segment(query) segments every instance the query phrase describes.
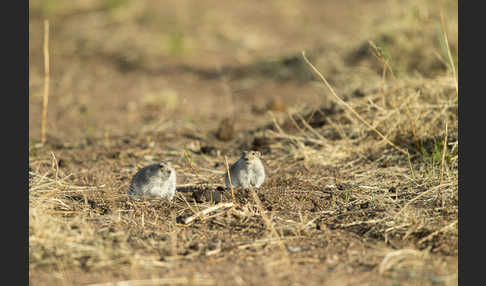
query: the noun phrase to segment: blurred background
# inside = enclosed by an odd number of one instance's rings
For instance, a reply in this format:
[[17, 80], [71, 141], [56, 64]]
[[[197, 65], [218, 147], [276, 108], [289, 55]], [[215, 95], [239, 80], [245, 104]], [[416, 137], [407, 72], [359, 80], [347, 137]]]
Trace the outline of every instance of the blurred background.
[[[49, 46], [51, 78], [47, 125], [48, 139], [69, 141], [101, 136], [108, 132], [112, 135], [129, 134], [162, 125], [168, 121], [198, 124], [198, 129], [214, 129], [218, 122], [227, 117], [238, 117], [235, 127], [239, 128], [266, 118], [264, 111], [270, 107], [276, 110], [289, 107], [301, 108], [326, 104], [326, 96], [302, 61], [301, 52], [305, 51], [336, 89], [346, 95], [382, 76], [382, 65], [369, 51], [368, 40], [373, 40], [391, 60], [392, 67], [397, 74], [419, 74], [428, 77], [447, 71], [447, 54], [441, 35], [439, 16], [439, 1], [344, 0], [268, 1], [171, 1], [87, 0], [83, 1], [31, 0], [29, 4], [29, 138], [34, 141], [40, 138], [43, 86], [43, 20], [48, 19], [50, 24]], [[448, 25], [447, 29], [452, 53], [457, 62], [457, 1], [444, 1], [443, 5]]]

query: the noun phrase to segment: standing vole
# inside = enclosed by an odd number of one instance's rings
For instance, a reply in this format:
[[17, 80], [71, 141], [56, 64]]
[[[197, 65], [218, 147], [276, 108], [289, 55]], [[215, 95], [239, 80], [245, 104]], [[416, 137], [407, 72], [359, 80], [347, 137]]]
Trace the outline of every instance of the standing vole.
[[[262, 185], [265, 179], [265, 173], [263, 165], [260, 159], [261, 155], [260, 151], [243, 151], [239, 160], [232, 164], [230, 168], [231, 183], [233, 187], [241, 187], [247, 190], [250, 186], [258, 188], [261, 184]], [[227, 173], [225, 173], [225, 180], [226, 186], [229, 190], [230, 187]]]
[[130, 199], [139, 201], [143, 198], [158, 198], [172, 200], [175, 194], [176, 188], [176, 172], [170, 162], [161, 162], [147, 166], [139, 170], [134, 176], [130, 184], [130, 187], [128, 192]]

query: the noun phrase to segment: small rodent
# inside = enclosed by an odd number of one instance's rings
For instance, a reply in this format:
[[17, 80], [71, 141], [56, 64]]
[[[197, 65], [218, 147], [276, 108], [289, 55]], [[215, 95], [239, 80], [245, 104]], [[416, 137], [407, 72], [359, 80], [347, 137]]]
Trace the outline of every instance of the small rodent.
[[[239, 160], [232, 164], [229, 171], [230, 171], [231, 183], [233, 187], [241, 187], [247, 190], [250, 186], [258, 188], [262, 185], [265, 179], [265, 173], [263, 165], [260, 159], [261, 155], [260, 151], [243, 151]], [[225, 173], [225, 180], [226, 186], [229, 190], [230, 187], [227, 173]]]
[[161, 162], [155, 164], [149, 165], [141, 169], [133, 176], [128, 193], [130, 198], [130, 199], [140, 201], [144, 198], [158, 198], [172, 200], [175, 194], [176, 188], [176, 172], [170, 162]]

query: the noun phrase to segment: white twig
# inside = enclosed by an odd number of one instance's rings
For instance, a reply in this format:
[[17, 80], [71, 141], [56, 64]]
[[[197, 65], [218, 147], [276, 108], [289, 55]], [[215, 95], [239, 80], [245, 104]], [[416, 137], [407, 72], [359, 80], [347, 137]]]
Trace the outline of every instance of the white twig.
[[[139, 280], [129, 280], [114, 282], [98, 283], [86, 285], [89, 286], [138, 286], [161, 285], [171, 285], [182, 284], [186, 285], [191, 284], [191, 280], [185, 277], [178, 278], [159, 278]], [[215, 284], [214, 280], [210, 279], [198, 279], [196, 285], [211, 285]]]
[[422, 257], [420, 256], [424, 255], [419, 251], [412, 249], [403, 249], [401, 250], [393, 251], [387, 254], [380, 264], [379, 267], [379, 273], [382, 274], [397, 262], [402, 259], [408, 256]]
[[229, 203], [224, 203], [213, 206], [203, 210], [197, 213], [192, 216], [188, 217], [184, 219], [184, 223], [187, 224], [191, 222], [197, 218], [201, 216], [209, 214], [209, 213], [219, 209], [233, 207], [233, 203], [231, 202], [227, 202]]

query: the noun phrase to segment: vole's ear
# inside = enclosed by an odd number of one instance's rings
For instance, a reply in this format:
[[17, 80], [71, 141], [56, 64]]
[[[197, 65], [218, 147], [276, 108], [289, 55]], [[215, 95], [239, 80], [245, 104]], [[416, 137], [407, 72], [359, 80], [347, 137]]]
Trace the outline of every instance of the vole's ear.
[[259, 151], [255, 151], [255, 154], [259, 157], [261, 157], [261, 152]]

